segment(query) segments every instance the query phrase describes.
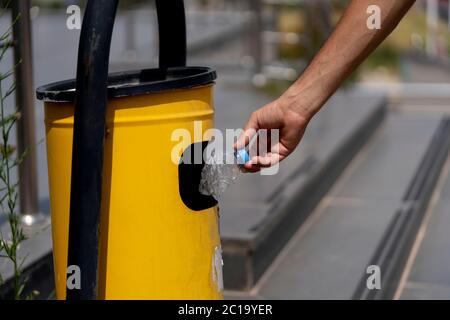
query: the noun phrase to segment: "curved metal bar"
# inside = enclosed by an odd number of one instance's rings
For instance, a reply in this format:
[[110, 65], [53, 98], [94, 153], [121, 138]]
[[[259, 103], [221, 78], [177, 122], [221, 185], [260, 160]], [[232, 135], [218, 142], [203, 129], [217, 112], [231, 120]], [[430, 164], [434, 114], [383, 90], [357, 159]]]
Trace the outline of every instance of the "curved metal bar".
[[[106, 108], [107, 104], [107, 87], [109, 60], [112, 34], [118, 4], [118, 0], [94, 0], [88, 2], [85, 12], [79, 45], [76, 90], [71, 187], [68, 260], [68, 266], [77, 266], [81, 272], [81, 289], [67, 290], [67, 300], [88, 300], [97, 299], [99, 230], [101, 201]], [[159, 24], [160, 44], [160, 68], [164, 69], [172, 67], [184, 66], [186, 62], [186, 32], [184, 4], [182, 0], [156, 0]]]
[[156, 0], [156, 5], [158, 17], [159, 33], [159, 65], [161, 69], [164, 69], [172, 67], [180, 67], [186, 65], [187, 46], [186, 33], [186, 23], [184, 1], [182, 0]]
[[68, 266], [75, 266], [79, 267], [81, 278], [81, 289], [67, 289], [67, 300], [89, 300], [96, 299], [97, 295], [99, 225], [100, 215], [103, 161], [103, 151], [105, 132], [105, 123], [107, 99], [107, 82], [111, 41], [118, 0], [96, 0], [88, 2], [84, 17], [79, 46], [77, 74], [72, 164], [68, 262]]

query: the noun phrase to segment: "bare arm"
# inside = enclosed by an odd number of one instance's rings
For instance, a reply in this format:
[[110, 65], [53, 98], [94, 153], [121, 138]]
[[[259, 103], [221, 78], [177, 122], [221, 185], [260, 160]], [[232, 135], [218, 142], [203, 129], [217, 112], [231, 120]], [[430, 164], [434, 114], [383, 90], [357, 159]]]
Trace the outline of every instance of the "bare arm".
[[[280, 143], [272, 148], [271, 153], [264, 157], [256, 157], [244, 167], [250, 171], [257, 171], [262, 167], [266, 167], [284, 159], [294, 150], [300, 141], [308, 123], [343, 82], [379, 45], [396, 27], [406, 13], [414, 3], [414, 0], [352, 0], [332, 34], [301, 76], [279, 99], [256, 111], [252, 114], [245, 128], [246, 132], [237, 143], [235, 147], [239, 148], [246, 144], [251, 137], [253, 132], [263, 129], [280, 129]], [[381, 29], [368, 29], [367, 24], [368, 15], [367, 8], [371, 5], [377, 5], [381, 10]]]

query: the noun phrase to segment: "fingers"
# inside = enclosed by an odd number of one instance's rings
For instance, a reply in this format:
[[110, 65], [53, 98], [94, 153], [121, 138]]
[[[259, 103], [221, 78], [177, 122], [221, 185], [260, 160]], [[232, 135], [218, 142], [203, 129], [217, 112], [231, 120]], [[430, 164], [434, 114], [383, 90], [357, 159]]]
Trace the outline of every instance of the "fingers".
[[[271, 146], [272, 139], [271, 132], [269, 132], [263, 141], [257, 140], [257, 155], [245, 164], [241, 166], [241, 171], [246, 172], [258, 172], [263, 168], [267, 168], [275, 165], [281, 161], [280, 154], [284, 154], [284, 153], [279, 143], [274, 146]], [[271, 127], [271, 124], [265, 122], [261, 126], [259, 119], [259, 111], [254, 111], [250, 117], [244, 129], [244, 131], [237, 140], [233, 147], [236, 151], [245, 148], [253, 139], [258, 134], [258, 130], [266, 128], [266, 124]], [[265, 155], [261, 155], [260, 152], [267, 152], [267, 148], [263, 151], [259, 150], [261, 142], [265, 146], [269, 148], [269, 152]], [[270, 117], [271, 121], [274, 117]]]
[[252, 158], [251, 163], [258, 166], [262, 168], [267, 168], [275, 165], [280, 162], [280, 155], [276, 153], [271, 152], [264, 156], [256, 156]]
[[241, 171], [245, 173], [255, 173], [260, 171], [261, 169], [261, 167], [257, 165], [255, 165], [250, 161], [245, 164], [245, 165], [241, 167]]
[[251, 159], [251, 161], [247, 162], [243, 167], [244, 171], [246, 172], [250, 172], [252, 173], [257, 172], [264, 168], [268, 168], [273, 166], [277, 164], [282, 160], [279, 154], [275, 153], [268, 153], [267, 155], [263, 156], [256, 156]]
[[250, 142], [257, 133], [257, 130], [253, 128], [251, 128], [244, 131], [233, 146], [234, 149], [237, 150], [245, 148]]

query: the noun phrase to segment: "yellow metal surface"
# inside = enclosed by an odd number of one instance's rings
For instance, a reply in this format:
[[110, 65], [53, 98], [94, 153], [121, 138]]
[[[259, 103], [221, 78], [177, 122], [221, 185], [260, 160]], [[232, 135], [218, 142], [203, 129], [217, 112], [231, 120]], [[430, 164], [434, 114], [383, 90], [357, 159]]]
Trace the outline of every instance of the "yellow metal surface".
[[[218, 217], [216, 208], [195, 212], [186, 207], [180, 198], [178, 188], [178, 167], [171, 159], [172, 148], [180, 143], [171, 139], [173, 130], [184, 128], [190, 131], [193, 143], [202, 141], [202, 137], [194, 132], [194, 121], [201, 121], [203, 130], [213, 128], [212, 85], [199, 88], [132, 97], [112, 99], [109, 103], [107, 115], [107, 128], [104, 163], [104, 173], [100, 236], [99, 275], [99, 295], [101, 299], [221, 299], [222, 295], [214, 273], [214, 253], [220, 242], [218, 231]], [[53, 241], [57, 298], [64, 300], [67, 262], [71, 164], [73, 129], [73, 105], [66, 103], [47, 103], [45, 105]]]

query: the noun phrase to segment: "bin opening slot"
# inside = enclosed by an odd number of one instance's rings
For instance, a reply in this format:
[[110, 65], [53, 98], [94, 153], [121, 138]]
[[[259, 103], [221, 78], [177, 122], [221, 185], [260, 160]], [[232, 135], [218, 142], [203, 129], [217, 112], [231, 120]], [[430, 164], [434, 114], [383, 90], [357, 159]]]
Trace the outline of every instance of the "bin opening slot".
[[[208, 141], [204, 141], [192, 144], [184, 151], [180, 161], [178, 169], [179, 175], [179, 191], [181, 199], [186, 206], [192, 210], [199, 211], [214, 207], [218, 203], [214, 197], [201, 194], [199, 188], [202, 170], [205, 164], [203, 158], [203, 154], [209, 143]], [[201, 156], [199, 156], [199, 152], [195, 150], [201, 150]], [[197, 152], [197, 157], [195, 156]]]

